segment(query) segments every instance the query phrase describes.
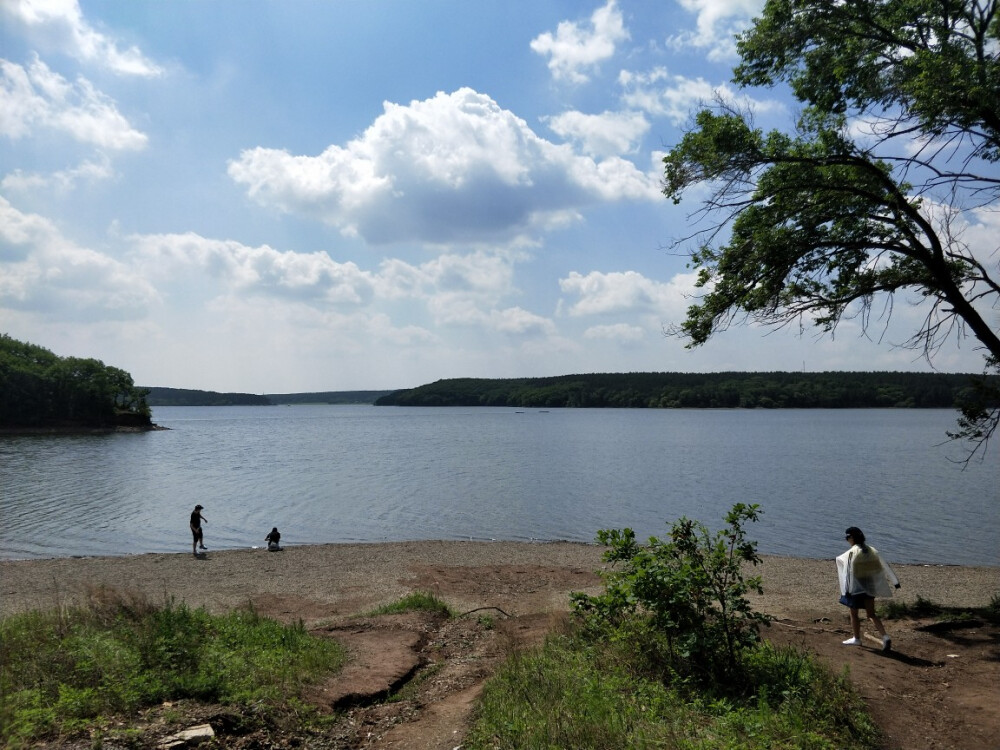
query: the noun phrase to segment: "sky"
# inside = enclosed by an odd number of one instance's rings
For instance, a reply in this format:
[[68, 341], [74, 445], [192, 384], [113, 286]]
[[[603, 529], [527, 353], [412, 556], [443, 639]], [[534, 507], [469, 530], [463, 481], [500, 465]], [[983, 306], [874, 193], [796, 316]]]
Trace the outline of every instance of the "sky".
[[[878, 306], [866, 333], [857, 319], [844, 320], [833, 338], [808, 325], [775, 331], [751, 325], [734, 327], [694, 350], [666, 332], [681, 322], [697, 291], [688, 257], [696, 231], [705, 227], [696, 190], [677, 206], [662, 196], [662, 156], [679, 140], [697, 108], [720, 96], [753, 108], [760, 126], [788, 128], [797, 109], [785, 90], [739, 90], [731, 82], [736, 35], [762, 9], [761, 0], [530, 0], [211, 0], [0, 0], [0, 331], [66, 356], [92, 357], [131, 373], [137, 385], [258, 393], [407, 388], [451, 377], [526, 377], [628, 371], [932, 370], [919, 353], [900, 347], [927, 310], [898, 298], [888, 322]], [[981, 372], [982, 356], [969, 339], [950, 341], [932, 361], [941, 372]], [[981, 217], [968, 236], [993, 237], [1000, 221]]]

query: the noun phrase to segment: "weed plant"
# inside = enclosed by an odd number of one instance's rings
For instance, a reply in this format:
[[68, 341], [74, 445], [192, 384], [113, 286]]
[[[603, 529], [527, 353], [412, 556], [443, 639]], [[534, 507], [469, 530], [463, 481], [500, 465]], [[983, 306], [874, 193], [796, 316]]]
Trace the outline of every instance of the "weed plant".
[[994, 594], [986, 605], [979, 607], [947, 607], [926, 599], [918, 595], [913, 603], [890, 600], [879, 606], [881, 616], [890, 619], [900, 619], [905, 617], [918, 618], [933, 618], [939, 620], [968, 620], [978, 618], [995, 625], [1000, 624], [1000, 594]]
[[308, 684], [341, 667], [345, 658], [342, 648], [332, 640], [312, 638], [301, 625], [286, 626], [243, 609], [220, 617], [170, 601], [163, 606], [153, 606], [147, 601], [102, 590], [95, 593], [89, 606], [50, 612], [29, 612], [0, 620], [0, 739], [6, 747], [25, 746], [40, 738], [65, 735], [94, 726], [110, 716], [130, 716], [143, 707], [187, 698], [227, 704], [295, 710], [295, 696]]
[[433, 594], [425, 592], [412, 592], [394, 602], [380, 606], [368, 614], [373, 615], [398, 614], [411, 611], [418, 611], [434, 613], [449, 617], [453, 616], [453, 611], [445, 602]]

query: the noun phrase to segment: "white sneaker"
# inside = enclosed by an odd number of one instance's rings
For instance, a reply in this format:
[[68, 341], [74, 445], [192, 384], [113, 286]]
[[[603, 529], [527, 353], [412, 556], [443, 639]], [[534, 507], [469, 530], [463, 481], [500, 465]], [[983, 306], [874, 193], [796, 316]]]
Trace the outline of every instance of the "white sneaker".
[[853, 637], [843, 641], [843, 645], [852, 646], [858, 646], [862, 645], [862, 639]]
[[882, 651], [887, 652], [891, 651], [891, 639], [889, 635], [884, 635], [882, 639]]

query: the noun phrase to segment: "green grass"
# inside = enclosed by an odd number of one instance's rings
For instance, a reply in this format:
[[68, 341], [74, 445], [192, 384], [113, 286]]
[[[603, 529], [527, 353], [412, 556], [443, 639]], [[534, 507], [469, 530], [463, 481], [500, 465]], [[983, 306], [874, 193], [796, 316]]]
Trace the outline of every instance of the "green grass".
[[170, 602], [161, 607], [101, 590], [87, 607], [51, 612], [29, 612], [0, 620], [0, 739], [6, 747], [26, 746], [39, 739], [62, 736], [97, 727], [113, 716], [132, 716], [142, 708], [170, 701], [189, 699], [235, 705], [297, 710], [294, 699], [304, 686], [340, 668], [345, 658], [343, 650], [335, 641], [311, 637], [301, 625], [286, 626], [248, 611], [237, 611], [221, 617]]
[[413, 611], [420, 611], [440, 614], [446, 617], [452, 617], [454, 613], [450, 607], [442, 600], [430, 593], [424, 592], [413, 592], [392, 603], [383, 605], [371, 611], [368, 615], [375, 616], [389, 614], [398, 614]]
[[844, 676], [835, 676], [804, 653], [761, 645], [748, 654], [744, 668], [758, 686], [756, 695], [742, 701], [689, 690], [650, 676], [633, 651], [611, 641], [598, 644], [572, 635], [551, 637], [538, 650], [514, 655], [486, 686], [476, 720], [464, 746], [470, 749], [574, 747], [584, 749], [664, 748], [680, 750], [815, 748], [821, 750], [850, 746], [859, 750], [879, 747], [879, 736], [860, 699], [852, 690]]
[[914, 618], [934, 618], [938, 620], [965, 620], [978, 618], [993, 624], [1000, 624], [1000, 593], [993, 595], [988, 603], [981, 607], [947, 607], [926, 599], [918, 595], [914, 603], [909, 603], [892, 600], [888, 600], [878, 608], [881, 616], [889, 619]]

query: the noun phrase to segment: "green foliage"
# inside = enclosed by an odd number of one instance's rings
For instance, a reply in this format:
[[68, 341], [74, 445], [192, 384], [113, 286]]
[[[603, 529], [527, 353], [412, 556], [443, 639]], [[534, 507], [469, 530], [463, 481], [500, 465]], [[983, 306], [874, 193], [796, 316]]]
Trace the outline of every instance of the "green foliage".
[[745, 595], [760, 590], [759, 578], [744, 578], [743, 567], [758, 562], [755, 543], [747, 540], [744, 525], [757, 519], [760, 511], [756, 505], [736, 504], [726, 516], [726, 527], [713, 535], [701, 525], [682, 518], [673, 525], [669, 542], [654, 538], [641, 546], [630, 529], [599, 531], [598, 540], [608, 546], [604, 560], [621, 565], [605, 575], [605, 592], [599, 596], [573, 595], [573, 604], [580, 616], [568, 634], [549, 637], [540, 649], [515, 653], [485, 686], [475, 720], [464, 745], [470, 748], [664, 748], [707, 750], [722, 747], [758, 750], [778, 748], [878, 748], [881, 738], [862, 701], [844, 676], [835, 676], [808, 654], [789, 648], [775, 648], [759, 639], [759, 627], [770, 619], [752, 611]]
[[898, 619], [906, 617], [915, 618], [933, 618], [937, 620], [971, 620], [980, 618], [992, 624], [1000, 624], [1000, 593], [994, 593], [988, 603], [979, 607], [949, 607], [941, 605], [918, 595], [915, 601], [910, 603], [893, 600], [887, 600], [878, 608], [882, 617]]
[[43, 737], [69, 733], [90, 726], [106, 715], [131, 715], [143, 707], [187, 698], [241, 705], [280, 704], [294, 697], [303, 686], [340, 667], [345, 655], [334, 641], [313, 638], [300, 626], [285, 626], [245, 610], [220, 617], [172, 603], [159, 607], [105, 593], [91, 607], [61, 612], [33, 612], [0, 620], [0, 739], [8, 746], [22, 745]]
[[145, 399], [146, 392], [134, 386], [131, 375], [123, 370], [105, 365], [99, 360], [57, 356], [42, 347], [18, 341], [5, 334], [0, 334], [0, 427], [99, 426], [112, 426], [119, 423], [140, 426], [150, 424], [150, 411]]
[[824, 750], [848, 746], [861, 749], [879, 747], [879, 735], [863, 703], [844, 677], [836, 677], [807, 654], [760, 644], [747, 651], [745, 663], [760, 692], [738, 702], [678, 689], [647, 676], [653, 670], [642, 662], [642, 653], [614, 640], [595, 641], [579, 634], [550, 638], [539, 649], [514, 655], [485, 686], [475, 720], [463, 746], [472, 750], [530, 748], [662, 748], [710, 750], [722, 747], [750, 750], [814, 748]]
[[412, 611], [428, 612], [442, 615], [446, 617], [451, 617], [453, 613], [450, 607], [442, 600], [433, 594], [425, 592], [413, 592], [406, 595], [397, 601], [379, 607], [372, 611], [371, 615], [397, 614]]
[[[703, 207], [716, 217], [691, 257], [705, 294], [692, 306], [678, 331], [695, 347], [742, 318], [779, 326], [809, 320], [829, 332], [845, 317], [857, 318], [865, 330], [872, 321], [875, 302], [880, 297], [886, 318], [899, 292], [928, 301], [918, 329], [901, 344], [920, 350], [929, 360], [948, 337], [971, 334], [983, 345], [985, 372], [998, 372], [1000, 334], [983, 313], [1000, 299], [1000, 280], [991, 247], [970, 249], [961, 231], [962, 213], [995, 205], [1000, 191], [993, 164], [1000, 158], [1000, 16], [996, 0], [864, 0], [839, 4], [818, 0], [767, 0], [761, 15], [739, 40], [740, 61], [734, 80], [745, 87], [787, 84], [799, 102], [800, 115], [790, 133], [755, 129], [752, 114], [724, 102], [695, 116], [696, 126], [666, 155], [664, 193], [677, 203], [692, 186], [710, 182], [713, 191]], [[995, 383], [984, 401], [965, 409], [958, 436], [984, 441], [998, 426]], [[920, 149], [906, 150], [902, 144], [921, 143]]]
[[[450, 379], [391, 394], [378, 400], [376, 405], [425, 406], [504, 406], [520, 408], [909, 408], [955, 408], [970, 400], [978, 382], [975, 376], [937, 373], [859, 373], [841, 372], [807, 373], [774, 372], [762, 373], [730, 372], [726, 373], [639, 373], [575, 375], [524, 379]], [[1000, 397], [993, 397], [992, 405], [1000, 404]], [[1000, 377], [986, 382], [995, 385]]]
[[667, 541], [652, 536], [646, 545], [637, 544], [633, 530], [600, 530], [597, 542], [608, 546], [603, 559], [621, 566], [604, 573], [605, 591], [597, 596], [573, 594], [574, 610], [582, 616], [587, 629], [638, 643], [651, 654], [655, 652], [660, 673], [703, 686], [723, 686], [735, 692], [750, 689], [742, 661], [744, 653], [760, 641], [759, 628], [771, 619], [753, 609], [747, 596], [751, 592], [762, 593], [760, 576], [744, 577], [744, 566], [759, 563], [755, 542], [747, 539], [744, 524], [758, 520], [760, 506], [737, 503], [725, 517], [725, 527], [712, 535], [703, 524], [683, 518], [674, 523]]

